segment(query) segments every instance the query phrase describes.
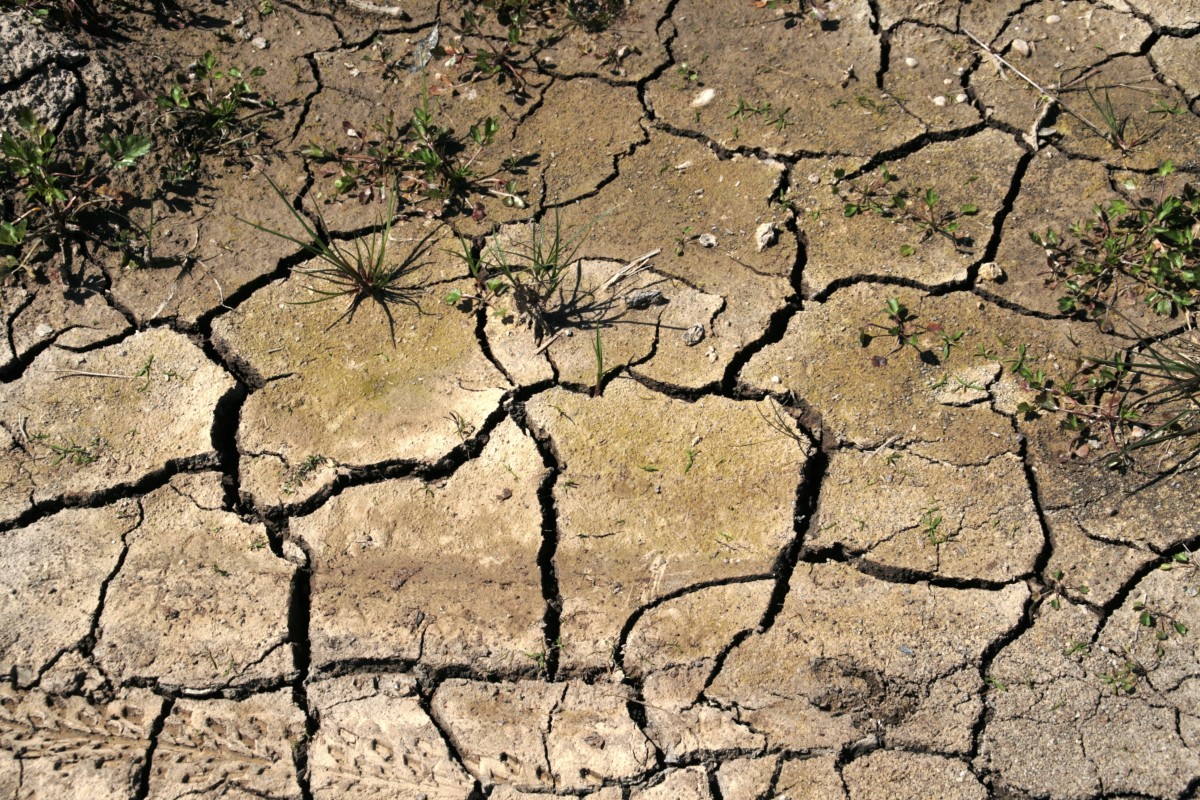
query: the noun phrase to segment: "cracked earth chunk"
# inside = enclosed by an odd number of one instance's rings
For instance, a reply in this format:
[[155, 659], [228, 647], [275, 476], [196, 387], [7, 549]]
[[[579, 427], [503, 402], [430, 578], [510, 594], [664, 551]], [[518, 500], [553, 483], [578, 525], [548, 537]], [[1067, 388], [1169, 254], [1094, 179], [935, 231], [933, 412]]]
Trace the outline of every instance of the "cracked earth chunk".
[[[150, 747], [153, 724], [161, 712], [164, 701], [147, 690], [131, 690], [112, 702], [94, 705], [81, 697], [55, 697], [36, 690], [28, 693], [18, 692], [0, 683], [0, 752], [19, 756], [19, 792], [15, 798], [60, 798], [64, 800], [126, 800], [137, 795], [141, 772]], [[0, 763], [0, 787], [5, 783], [5, 767]]]
[[1045, 542], [1021, 459], [1013, 454], [1003, 454], [982, 465], [965, 467], [925, 460], [915, 455], [889, 450], [866, 453], [844, 450], [832, 454], [811, 530], [805, 541], [805, 550], [818, 551], [839, 546], [854, 554], [863, 554], [868, 562], [903, 572], [960, 579], [1005, 582], [1031, 573]]
[[552, 714], [561, 703], [565, 690], [564, 685], [533, 681], [493, 684], [451, 678], [439, 687], [431, 704], [432, 715], [448, 733], [467, 770], [486, 787], [511, 785], [518, 788], [546, 790], [554, 787], [554, 779], [545, 747], [545, 739], [552, 725]]
[[526, 654], [542, 649], [544, 604], [538, 560], [543, 519], [536, 491], [547, 473], [533, 441], [508, 419], [495, 430], [482, 453], [464, 464], [444, 483], [429, 485], [417, 479], [399, 479], [348, 489], [309, 516], [292, 519], [291, 532], [304, 541], [312, 557], [310, 640], [315, 666], [359, 659], [416, 661], [436, 667], [462, 666], [502, 673], [530, 670], [534, 666]]
[[1029, 590], [1021, 583], [996, 591], [945, 589], [924, 584], [895, 584], [871, 578], [842, 563], [800, 564], [794, 573], [785, 606], [769, 631], [749, 637], [731, 653], [705, 695], [725, 707], [733, 708], [741, 721], [768, 737], [768, 746], [795, 749], [836, 748], [904, 726], [915, 714], [935, 718], [923, 748], [934, 748], [934, 737], [954, 737], [967, 744], [982, 701], [977, 698], [948, 707], [932, 688], [962, 670], [976, 671], [985, 650], [1008, 633], [1022, 617]]
[[34, 500], [39, 502], [58, 497], [82, 497], [138, 482], [173, 465], [201, 464], [215, 459], [211, 433], [215, 411], [234, 387], [234, 381], [184, 336], [162, 328], [141, 332], [119, 343], [80, 355], [52, 348], [38, 357], [18, 381], [0, 386], [0, 413], [11, 435], [21, 435], [22, 452], [11, 449], [0, 457], [16, 460], [18, 469], [28, 474], [34, 484]]
[[587, 684], [575, 681], [552, 684], [537, 682], [498, 684], [452, 679], [441, 685], [433, 700], [433, 714], [447, 731], [467, 767], [485, 785], [510, 783], [517, 788], [579, 792], [607, 781], [627, 781], [641, 776], [654, 766], [653, 748], [628, 715], [629, 687], [615, 683]]
[[[1099, 116], [1079, 84], [1069, 84], [1064, 91], [1061, 84], [1090, 72], [1094, 66], [1116, 55], [1137, 53], [1152, 31], [1149, 25], [1133, 16], [1078, 2], [1065, 6], [1058, 0], [1044, 0], [1023, 8], [998, 37], [990, 42], [991, 46], [1038, 84], [1056, 94], [1073, 110], [1099, 123]], [[1044, 112], [1044, 104], [1039, 101], [1039, 92], [1006, 68], [998, 71], [986, 61], [971, 77], [971, 86], [983, 106], [991, 110], [993, 119], [1027, 133]], [[1013, 52], [1012, 43], [1016, 38], [1031, 45], [1031, 53], [1024, 57]], [[1086, 82], [1094, 85], [1107, 84], [1106, 67], [1100, 67], [1098, 78]], [[1046, 21], [1051, 14], [1060, 17], [1056, 22]], [[1056, 126], [1060, 128], [1065, 114], [1060, 114]], [[978, 54], [978, 48], [972, 43], [972, 54]]]
[[1197, 44], [1195, 40], [1164, 36], [1157, 41], [1151, 49], [1149, 55], [1155, 67], [1169, 82], [1173, 81], [1190, 101], [1195, 101], [1200, 94], [1200, 59], [1197, 59]]
[[320, 723], [309, 749], [310, 781], [314, 800], [385, 800], [423, 796], [430, 800], [466, 800], [473, 795], [474, 782], [452, 757], [437, 728], [423, 710], [411, 678], [379, 675], [355, 675], [319, 681], [309, 685], [309, 704]]
[[[793, 428], [794, 439], [774, 430], [762, 417], [771, 413], [769, 402], [737, 402], [710, 395], [689, 403], [647, 390], [631, 380], [616, 380], [596, 399], [554, 388], [531, 399], [526, 406], [530, 423], [548, 439], [564, 468], [553, 489], [560, 527], [555, 559], [563, 603], [561, 629], [563, 641], [562, 666], [571, 671], [605, 667], [627, 617], [641, 605], [694, 584], [768, 574], [781, 551], [794, 537], [795, 496], [808, 449], [807, 439]], [[756, 510], [751, 518], [743, 512], [749, 506]]]
[[1045, 512], [1045, 521], [1053, 543], [1053, 549], [1043, 574], [1051, 577], [1062, 574], [1055, 579], [1068, 597], [1105, 607], [1121, 591], [1132, 577], [1157, 556], [1145, 547], [1135, 547], [1088, 536], [1086, 529], [1077, 522], [1077, 513], [1071, 509]]
[[36, 72], [54, 64], [65, 66], [77, 65], [86, 60], [87, 56], [84, 52], [70, 47], [67, 39], [34, 20], [25, 10], [17, 10], [9, 13], [0, 14], [0, 40], [9, 44], [0, 55], [0, 84], [7, 85], [18, 82]]
[[970, 771], [966, 763], [932, 754], [912, 753], [893, 751], [876, 751], [845, 766], [842, 773], [851, 800], [924, 800], [931, 797], [950, 798], [957, 800], [985, 800], [989, 796], [986, 789]]
[[[679, 32], [671, 47], [676, 62], [686, 62], [697, 69], [704, 86], [716, 90], [714, 101], [697, 109], [691, 105], [695, 89], [674, 70], [668, 70], [647, 86], [646, 100], [658, 118], [678, 129], [696, 130], [727, 148], [750, 147], [782, 154], [822, 152], [869, 153], [893, 149], [923, 133], [925, 128], [892, 98], [874, 87], [874, 74], [880, 61], [880, 41], [870, 28], [871, 11], [867, 0], [852, 0], [838, 5], [836, 26], [819, 26], [810, 20], [787, 26], [772, 11], [738, 3], [709, 3], [702, 0], [683, 0], [674, 9], [673, 19]], [[729, 47], [728, 32], [736, 30], [739, 47]]]
[[130, 500], [97, 509], [64, 510], [24, 528], [0, 534], [0, 674], [13, 675], [18, 684], [28, 684], [41, 674], [59, 654], [77, 644], [88, 634], [100, 600], [102, 584], [116, 566], [126, 533], [138, 524], [139, 510]]
[[[902, 97], [905, 110], [918, 118], [932, 131], [948, 131], [963, 128], [981, 121], [980, 114], [971, 102], [954, 100], [943, 105], [934, 104], [933, 99], [939, 96], [955, 98], [963, 91], [961, 74], [971, 66], [975, 53], [962, 46], [962, 36], [917, 24], [901, 24], [890, 33], [891, 68], [884, 73], [884, 88], [895, 97]], [[915, 58], [919, 66], [912, 69], [900, 69], [897, 65], [901, 57]]]
[[[913, 154], [886, 165], [897, 180], [880, 186], [880, 195], [871, 201], [850, 187], [854, 182], [865, 190], [880, 181], [883, 167], [855, 180], [839, 183], [842, 199], [826, 185], [811, 186], [800, 202], [811, 211], [799, 220], [808, 242], [807, 261], [802, 278], [806, 296], [818, 295], [837, 282], [868, 276], [904, 279], [932, 287], [966, 279], [968, 266], [982, 255], [992, 234], [995, 217], [1001, 212], [1019, 161], [1024, 154], [1011, 135], [988, 129], [963, 139], [930, 144]], [[936, 192], [935, 214], [950, 215], [957, 224], [958, 248], [949, 236], [924, 231], [917, 222], [866, 211], [846, 217], [845, 204], [878, 202], [887, 207], [894, 192], [909, 191], [909, 207], [923, 214], [925, 192], [929, 188]], [[972, 205], [978, 210], [967, 215], [961, 210]], [[964, 163], [971, 167], [964, 175]]]
[[87, 347], [104, 340], [114, 338], [129, 330], [129, 324], [123, 316], [96, 294], [74, 295], [67, 297], [49, 287], [43, 287], [15, 317], [12, 323], [12, 343], [17, 357], [25, 356], [30, 350], [52, 340], [55, 346], [70, 349]]
[[265, 695], [255, 695], [241, 701], [219, 700], [179, 700], [173, 708], [158, 737], [149, 783], [149, 800], [181, 800], [186, 797], [235, 798], [265, 797], [298, 800], [301, 796], [292, 751], [305, 737], [305, 716], [291, 701], [290, 689]]
[[[452, 268], [448, 237], [442, 230], [428, 242], [430, 265], [409, 276], [409, 301], [387, 306], [395, 322], [394, 347], [384, 313], [373, 301], [364, 301], [351, 318], [339, 319], [347, 309], [345, 299], [299, 306], [313, 297], [302, 274], [266, 287], [214, 324], [216, 346], [268, 382], [248, 398], [242, 410], [238, 437], [244, 477], [242, 488], [258, 502], [275, 505], [290, 501], [286, 476], [310, 459], [329, 459], [341, 465], [367, 465], [396, 460], [437, 461], [461, 443], [456, 414], [464, 432], [477, 430], [496, 409], [508, 385], [502, 374], [486, 359], [475, 338], [473, 320], [440, 301], [449, 287], [422, 289], [438, 277], [438, 270]], [[428, 233], [418, 222], [394, 227], [393, 238], [411, 248]], [[269, 468], [258, 471], [247, 463], [273, 453]], [[288, 469], [280, 473], [279, 458], [285, 461]]]
[[765, 610], [775, 582], [766, 580], [710, 587], [691, 592], [652, 608], [637, 621], [624, 646], [623, 668], [631, 677], [643, 679], [643, 698], [646, 704], [647, 732], [669, 763], [680, 763], [702, 753], [739, 750], [743, 752], [763, 748], [765, 739], [745, 728], [723, 710], [696, 702], [720, 655], [738, 633], [755, 627]]
[[1004, 281], [987, 286], [988, 292], [1027, 309], [1044, 314], [1059, 315], [1057, 299], [1064, 292], [1046, 285], [1047, 275], [1046, 255], [1044, 249], [1033, 242], [1028, 234], [1034, 232], [1043, 235], [1049, 228], [1073, 240], [1069, 232], [1072, 225], [1088, 218], [1094, 205], [1115, 196], [1109, 184], [1108, 170], [1102, 165], [1094, 162], [1067, 158], [1052, 146], [1041, 151], [1031, 161], [1005, 226], [996, 257], [996, 264], [1006, 273]]
[[25, 458], [25, 453], [5, 427], [0, 426], [0, 522], [9, 522], [32, 507], [34, 487], [28, 471], [21, 465]]
[[[780, 391], [775, 376], [820, 416], [825, 430], [837, 440], [872, 449], [885, 445], [907, 446], [925, 457], [962, 465], [983, 464], [1001, 453], [1017, 451], [1019, 446], [1009, 420], [981, 405], [962, 407], [946, 406], [936, 402], [934, 387], [961, 368], [979, 364], [971, 355], [972, 343], [1016, 327], [1025, 341], [1059, 340], [1063, 333], [1037, 329], [1026, 319], [980, 303], [974, 295], [957, 293], [937, 298], [924, 298], [896, 288], [859, 284], [839, 291], [823, 304], [809, 304], [793, 317], [782, 340], [754, 355], [739, 376], [744, 383], [769, 391]], [[935, 334], [920, 338], [928, 355], [922, 358], [909, 346], [892, 353], [896, 338], [882, 335], [864, 348], [859, 341], [860, 329], [883, 334], [868, 326], [877, 323], [887, 324], [885, 305], [890, 297], [898, 298], [922, 325], [940, 324], [951, 334], [964, 331], [963, 345], [952, 348], [949, 358], [941, 359], [940, 340]]]
[[835, 756], [818, 756], [800, 759], [789, 759], [784, 762], [775, 786], [775, 797], [779, 800], [846, 800], [846, 794], [841, 776], [838, 771]]
[[[599, 332], [605, 372], [645, 361], [665, 339], [698, 319], [705, 329], [723, 305], [721, 298], [697, 292], [682, 281], [670, 279], [652, 271], [644, 271], [606, 287], [611, 278], [626, 265], [606, 261], [584, 260], [577, 262], [547, 308], [552, 333], [539, 344], [533, 340], [533, 332], [525, 322], [510, 315], [500, 319], [490, 314], [485, 331], [493, 354], [511, 377], [525, 384], [552, 379], [551, 363], [561, 383], [593, 387], [597, 380], [596, 336]], [[656, 300], [635, 306], [628, 301], [634, 293], [643, 290], [661, 295]]]
[[[1150, 572], [1130, 593], [1124, 604], [1109, 617], [1094, 644], [1090, 644], [1098, 621], [1089, 610], [1064, 602], [1057, 610], [1043, 603], [1032, 627], [997, 655], [988, 673], [994, 685], [1005, 689], [988, 693], [989, 717], [981, 739], [976, 768], [992, 773], [992, 785], [1011, 791], [1073, 799], [1091, 797], [1100, 791], [1160, 797], [1178, 797], [1200, 771], [1192, 720], [1200, 706], [1200, 688], [1195, 680], [1196, 648], [1193, 632], [1181, 637], [1172, 626], [1178, 620], [1192, 628], [1200, 609], [1188, 571]], [[1143, 624], [1142, 613], [1150, 613], [1150, 625]], [[1159, 641], [1155, 632], [1161, 630], [1167, 637]]]
[[[167, 262], [152, 269], [110, 269], [114, 277], [112, 295], [141, 325], [153, 320], [174, 319], [187, 326], [224, 305], [231, 295], [276, 270], [280, 259], [298, 250], [296, 246], [255, 228], [240, 219], [291, 235], [304, 237], [288, 205], [305, 181], [299, 164], [279, 161], [268, 164], [259, 158], [255, 166], [242, 171], [228, 170], [205, 181], [185, 209], [172, 213], [159, 209], [154, 217], [133, 215], [134, 222], [154, 229], [154, 249]], [[266, 177], [273, 179], [288, 199], [286, 203], [275, 195]]]
[[[540, 174], [542, 186], [527, 180], [518, 180], [531, 197], [543, 197], [548, 205], [565, 204], [595, 190], [615, 173], [615, 157], [626, 152], [646, 135], [638, 123], [644, 113], [634, 89], [614, 87], [602, 81], [582, 79], [552, 84], [544, 93], [541, 106], [517, 126], [510, 144], [511, 156], [521, 161], [531, 160]], [[597, 114], [601, 114], [605, 124], [597, 124]]]
[[1181, 32], [1189, 32], [1200, 28], [1200, 0], [1175, 0], [1169, 3], [1158, 2], [1157, 0], [1101, 0], [1106, 4], [1120, 10], [1132, 9], [1139, 14], [1150, 18], [1156, 25]]
[[[714, 298], [702, 297], [680, 318], [678, 331], [663, 330], [653, 359], [637, 368], [638, 373], [658, 382], [696, 389], [719, 381], [731, 359], [747, 344], [760, 338], [793, 291], [789, 281], [797, 256], [797, 240], [790, 231], [782, 231], [777, 245], [757, 253], [755, 231], [768, 220], [783, 229], [786, 211], [768, 203], [781, 178], [781, 165], [737, 156], [723, 161], [701, 143], [652, 130], [647, 143], [619, 162], [619, 175], [596, 195], [561, 210], [567, 231], [592, 226], [579, 255], [626, 263], [653, 250], [663, 251], [650, 262], [653, 270]], [[697, 322], [711, 327], [702, 347], [689, 347], [681, 333]], [[718, 248], [702, 248], [694, 239], [706, 231], [720, 234]], [[723, 299], [719, 310], [713, 310], [713, 298]], [[666, 314], [680, 313], [668, 304]]]
[[[1040, 505], [1048, 512], [1051, 536], [1058, 536], [1058, 522], [1069, 520], [1091, 538], [1114, 545], [1125, 545], [1145, 551], [1163, 552], [1193, 539], [1200, 528], [1200, 510], [1194, 501], [1200, 482], [1200, 466], [1193, 465], [1165, 476], [1160, 480], [1150, 480], [1137, 469], [1124, 472], [1104, 468], [1095, 455], [1086, 459], [1074, 459], [1068, 452], [1073, 442], [1059, 427], [1059, 419], [1045, 418], [1020, 422], [1029, 442], [1029, 458], [1036, 471]], [[1058, 515], [1056, 511], [1070, 511], [1069, 517]], [[1153, 464], [1155, 456], [1148, 456], [1147, 464]]]
[[630, 800], [711, 800], [712, 796], [708, 786], [707, 774], [702, 767], [693, 767], [685, 769], [668, 771], [662, 781], [651, 787], [633, 790]]
[[658, 28], [671, 4], [670, 0], [639, 0], [638, 2], [621, 4], [621, 10], [612, 25], [603, 31], [590, 31], [581, 26], [567, 26], [564, 36], [552, 38], [538, 53], [543, 66], [559, 76], [598, 76], [604, 81], [619, 84], [641, 83], [669, 60], [666, 40]]
[[271, 554], [264, 525], [244, 523], [235, 513], [202, 510], [169, 484], [142, 499], [144, 518], [141, 525], [127, 536], [128, 552], [120, 571], [109, 586], [94, 655], [104, 671], [119, 684], [135, 681], [155, 681], [161, 686], [200, 692], [286, 680], [295, 673], [286, 625], [293, 566]]
[[718, 768], [717, 777], [722, 799], [727, 800], [759, 800], [767, 795], [778, 765], [778, 755], [733, 759], [722, 762]]
[[[1164, 113], [1164, 109], [1186, 109], [1186, 99], [1178, 90], [1165, 86], [1156, 79], [1149, 61], [1143, 57], [1123, 56], [1106, 61], [1097, 78], [1111, 89], [1099, 101], [1125, 126], [1124, 137], [1129, 145], [1122, 151], [1070, 115], [1060, 115], [1055, 126], [1064, 135], [1058, 145], [1063, 150], [1078, 157], [1111, 161], [1126, 169], [1152, 171], [1170, 159], [1181, 170], [1193, 172], [1200, 168], [1200, 119], [1189, 113]], [[1100, 113], [1086, 106], [1076, 111], [1094, 120]], [[1101, 124], [1099, 129], [1107, 134], [1107, 128]]]
[[[502, 785], [495, 788], [489, 796], [493, 800], [545, 800], [549, 796], [544, 793], [523, 792], [506, 785]], [[589, 800], [623, 800], [624, 796], [621, 787], [608, 787], [586, 795]]]

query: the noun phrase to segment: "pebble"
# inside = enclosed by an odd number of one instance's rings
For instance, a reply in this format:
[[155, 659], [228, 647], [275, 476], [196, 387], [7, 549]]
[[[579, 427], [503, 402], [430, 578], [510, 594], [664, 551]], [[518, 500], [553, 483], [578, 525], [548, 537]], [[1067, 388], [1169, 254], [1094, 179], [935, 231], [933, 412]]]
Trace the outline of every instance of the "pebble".
[[912, 56], [905, 58], [905, 64], [913, 69], [919, 65], [919, 60]]
[[967, 93], [960, 93], [955, 96], [955, 103], [964, 103], [969, 99]]
[[259, 36], [260, 37], [254, 37], [251, 41], [251, 45], [256, 48], [261, 50], [265, 50], [268, 46], [267, 40], [263, 37]]
[[756, 251], [761, 252], [776, 241], [777, 233], [775, 226], [773, 222], [764, 222], [757, 227], [755, 235], [756, 245]]
[[1022, 39], [1014, 39], [1012, 42], [1012, 50], [1023, 57], [1029, 57], [1031, 50], [1029, 43]]
[[630, 292], [625, 298], [626, 306], [631, 309], [644, 309], [648, 308], [652, 305], [661, 305], [667, 302], [661, 291], [644, 289]]
[[707, 248], [714, 248], [717, 244], [717, 239], [712, 233], [705, 233], [700, 235], [699, 235], [697, 240], [700, 245]]
[[694, 346], [702, 342], [705, 337], [705, 327], [701, 324], [695, 324], [686, 329], [683, 334], [683, 342], [689, 347]]
[[947, 97], [940, 95], [933, 98], [933, 103], [938, 106], [946, 106], [948, 102]]
[[690, 104], [694, 109], [708, 105], [716, 96], [716, 90], [711, 88], [706, 88], [697, 94]]
[[1050, 14], [1045, 19], [1046, 24], [1055, 24], [1061, 21], [1061, 16], [1054, 14]]

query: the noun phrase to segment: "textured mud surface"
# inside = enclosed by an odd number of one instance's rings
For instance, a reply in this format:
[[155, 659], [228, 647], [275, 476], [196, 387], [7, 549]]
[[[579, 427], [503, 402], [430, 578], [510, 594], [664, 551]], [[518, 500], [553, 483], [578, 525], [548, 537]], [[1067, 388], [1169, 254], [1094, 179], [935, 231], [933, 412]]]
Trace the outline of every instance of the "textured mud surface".
[[[450, 88], [437, 58], [422, 73], [420, 43], [451, 35], [461, 3], [230, 2], [136, 12], [117, 39], [52, 33], [17, 12], [0, 14], [0, 111], [29, 106], [73, 146], [106, 129], [150, 122], [168, 74], [210, 49], [226, 64], [265, 68], [262, 85], [277, 101], [266, 142], [249, 157], [207, 162], [191, 191], [134, 210], [154, 238], [155, 264], [137, 270], [99, 252], [67, 295], [53, 282], [0, 288], [0, 800], [190, 798], [707, 800], [929, 798], [1195, 798], [1200, 791], [1200, 572], [1179, 558], [1200, 546], [1200, 471], [1154, 480], [1104, 470], [1049, 419], [1021, 410], [1030, 393], [1004, 361], [1021, 342], [1051, 371], [1130, 340], [1061, 314], [1031, 230], [1063, 229], [1172, 159], [1181, 182], [1200, 178], [1200, 0], [838, 0], [821, 23], [786, 2], [633, 0], [607, 31], [572, 29], [523, 61], [520, 86], [486, 77]], [[489, 196], [463, 213], [402, 215], [391, 230], [392, 254], [429, 245], [392, 305], [313, 303], [311, 265], [298, 246], [238, 221], [295, 231], [293, 216], [267, 184], [346, 243], [375, 236], [384, 204], [336, 200], [328, 168], [301, 157], [300, 148], [411, 110], [433, 86], [436, 111], [460, 133], [490, 114], [502, 124], [479, 169], [515, 169], [524, 205]], [[553, 223], [580, 234], [578, 254], [548, 303], [554, 334], [542, 339], [517, 315], [444, 298], [480, 289], [454, 251], [519, 241]], [[844, 214], [847, 179], [866, 186], [888, 172], [963, 211], [955, 237], [875, 213]], [[1082, 75], [1109, 85], [1108, 100], [1147, 140], [1123, 153], [1040, 96], [994, 55], [1089, 112]], [[925, 332], [919, 348], [881, 334], [889, 298], [904, 303]], [[1144, 319], [1167, 335], [1178, 322]]]

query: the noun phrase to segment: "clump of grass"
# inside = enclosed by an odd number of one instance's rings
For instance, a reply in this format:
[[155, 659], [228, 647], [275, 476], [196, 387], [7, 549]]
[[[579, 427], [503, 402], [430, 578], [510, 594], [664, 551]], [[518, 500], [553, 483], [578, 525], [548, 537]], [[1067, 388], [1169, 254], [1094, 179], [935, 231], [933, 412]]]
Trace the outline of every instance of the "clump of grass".
[[379, 222], [379, 231], [363, 239], [356, 239], [348, 246], [332, 238], [322, 217], [318, 216], [320, 230], [312, 225], [291, 203], [278, 185], [268, 176], [271, 187], [304, 231], [304, 239], [240, 218], [245, 224], [298, 246], [318, 262], [318, 266], [298, 271], [316, 283], [306, 287], [318, 297], [299, 304], [319, 303], [338, 298], [349, 298], [349, 304], [345, 312], [331, 323], [330, 328], [344, 319], [351, 319], [363, 301], [369, 300], [378, 304], [388, 320], [391, 337], [395, 342], [395, 325], [390, 306], [396, 302], [417, 306], [413, 296], [418, 287], [405, 283], [404, 279], [427, 262], [422, 260], [429, 252], [435, 231], [429, 233], [398, 262], [388, 257], [388, 247], [396, 208], [395, 193], [391, 194], [387, 210]]
[[[496, 235], [478, 256], [474, 255], [469, 244], [462, 240], [462, 257], [477, 287], [477, 293], [468, 297], [487, 306], [502, 308], [506, 301], [511, 301], [519, 318], [531, 325], [537, 342], [552, 331], [551, 311], [554, 297], [565, 280], [582, 244], [595, 221], [570, 231], [565, 231], [556, 208], [551, 222], [544, 221], [532, 223], [528, 243], [508, 243]], [[457, 291], [447, 297], [447, 302], [455, 304], [467, 296]]]
[[[1031, 239], [1046, 251], [1048, 284], [1065, 289], [1057, 304], [1063, 313], [1084, 315], [1110, 328], [1110, 314], [1122, 312], [1122, 303], [1141, 298], [1157, 315], [1190, 315], [1200, 295], [1200, 193], [1189, 183], [1177, 196], [1161, 190], [1156, 198], [1140, 197], [1130, 201], [1115, 199], [1094, 207], [1091, 220], [1070, 227], [1076, 241], [1070, 242], [1053, 229], [1041, 234], [1030, 232]], [[1174, 166], [1169, 161], [1157, 170], [1160, 181], [1174, 172]]]

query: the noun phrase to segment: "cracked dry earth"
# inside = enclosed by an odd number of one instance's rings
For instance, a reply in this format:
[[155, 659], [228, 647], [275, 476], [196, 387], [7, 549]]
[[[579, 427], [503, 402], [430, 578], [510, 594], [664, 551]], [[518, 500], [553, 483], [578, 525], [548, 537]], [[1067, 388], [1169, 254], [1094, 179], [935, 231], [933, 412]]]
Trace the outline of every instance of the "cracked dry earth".
[[[212, 166], [197, 193], [160, 208], [156, 247], [183, 265], [133, 271], [106, 262], [67, 300], [55, 286], [3, 289], [5, 333], [0, 370], [0, 800], [23, 798], [522, 798], [583, 795], [598, 800], [809, 798], [1195, 798], [1200, 790], [1200, 574], [1173, 559], [1200, 544], [1195, 469], [1150, 482], [1071, 457], [1055, 420], [1017, 414], [1026, 389], [998, 362], [972, 356], [977, 345], [1028, 342], [1052, 368], [1123, 339], [1061, 316], [1028, 231], [1068, 227], [1096, 203], [1172, 158], [1184, 179], [1200, 174], [1200, 3], [1195, 0], [840, 0], [825, 24], [742, 0], [634, 0], [606, 33], [572, 33], [530, 57], [524, 103], [486, 79], [462, 86], [439, 106], [459, 128], [494, 113], [503, 127], [485, 159], [524, 158], [525, 210], [487, 201], [487, 218], [400, 219], [393, 240], [434, 242], [411, 304], [394, 305], [395, 346], [375, 305], [339, 321], [340, 302], [308, 305], [303, 252], [234, 220], [288, 228], [263, 173], [311, 213], [330, 179], [297, 155], [300, 145], [342, 136], [341, 120], [407, 114], [422, 92], [419, 74], [382, 70], [381, 51], [400, 58], [462, 11], [452, 0], [402, 2], [402, 13], [279, 0], [269, 17], [245, 0], [186, 8], [194, 23], [175, 30], [146, 15], [121, 42], [72, 43], [8, 13], [0, 84], [5, 112], [30, 103], [64, 135], [101, 129], [96, 108], [137, 120], [171, 68], [210, 48], [226, 63], [264, 66], [266, 88], [282, 102], [269, 145], [247, 162]], [[445, 305], [448, 291], [471, 289], [454, 240], [555, 216], [572, 229], [591, 225], [564, 295], [563, 334], [540, 344], [513, 319]], [[884, 167], [979, 212], [963, 219], [964, 247], [873, 215], [843, 216], [833, 170], [871, 177]], [[1111, 79], [1113, 103], [1156, 135], [1122, 155], [977, 48], [970, 33], [1043, 84], [1090, 68]], [[961, 345], [930, 361], [857, 336], [895, 296], [922, 321], [965, 333]], [[377, 208], [325, 203], [329, 224], [347, 238], [369, 235]], [[1138, 619], [1142, 605], [1195, 631], [1160, 642]], [[657, 249], [646, 270], [613, 285], [617, 269]], [[594, 330], [602, 331], [606, 375], [595, 393]], [[779, 118], [733, 114], [739, 101], [771, 104]], [[1150, 95], [1184, 112], [1146, 121]]]

